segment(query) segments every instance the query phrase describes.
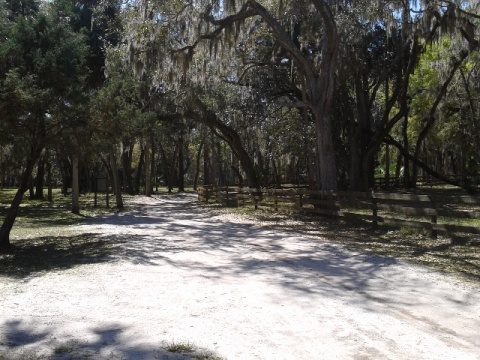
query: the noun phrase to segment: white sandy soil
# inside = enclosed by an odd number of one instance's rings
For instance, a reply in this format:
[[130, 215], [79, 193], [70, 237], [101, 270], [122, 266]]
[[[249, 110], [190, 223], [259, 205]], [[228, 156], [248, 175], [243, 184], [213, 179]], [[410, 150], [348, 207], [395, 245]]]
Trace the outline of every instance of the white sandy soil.
[[180, 358], [162, 350], [162, 344], [189, 343], [228, 359], [480, 359], [480, 288], [420, 267], [389, 259], [352, 252], [323, 238], [278, 231], [242, 222], [240, 218], [213, 214], [195, 204], [196, 197], [187, 196], [138, 197], [132, 211], [95, 219], [77, 229], [119, 244], [117, 249], [96, 262], [85, 260], [84, 264], [63, 270], [55, 270], [21, 280], [6, 277], [0, 278], [0, 353], [8, 360], [27, 350], [48, 356], [56, 349], [58, 358], [68, 358], [68, 348], [73, 343], [93, 359], [159, 359]]

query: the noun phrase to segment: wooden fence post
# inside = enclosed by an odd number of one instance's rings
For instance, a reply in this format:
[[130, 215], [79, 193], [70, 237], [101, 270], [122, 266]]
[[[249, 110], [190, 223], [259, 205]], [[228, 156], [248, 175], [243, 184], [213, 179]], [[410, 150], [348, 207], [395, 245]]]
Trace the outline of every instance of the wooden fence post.
[[373, 189], [371, 194], [372, 196], [372, 216], [373, 214], [372, 225], [373, 229], [377, 229], [378, 225], [378, 212], [377, 201]]

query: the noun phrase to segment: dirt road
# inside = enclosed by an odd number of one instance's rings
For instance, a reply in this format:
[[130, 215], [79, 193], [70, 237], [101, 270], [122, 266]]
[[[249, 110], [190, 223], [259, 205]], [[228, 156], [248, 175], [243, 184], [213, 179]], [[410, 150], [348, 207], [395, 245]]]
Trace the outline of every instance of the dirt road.
[[323, 239], [249, 225], [218, 215], [213, 215], [197, 206], [191, 196], [141, 198], [131, 211], [93, 220], [77, 229], [112, 245], [93, 261], [88, 256], [76, 266], [52, 271], [22, 279], [2, 278], [0, 282], [0, 352], [7, 360], [27, 351], [57, 358], [74, 357], [81, 353], [95, 359], [172, 359], [181, 357], [162, 350], [162, 344], [193, 344], [228, 359], [480, 359], [480, 288], [434, 272], [390, 259], [354, 253]]

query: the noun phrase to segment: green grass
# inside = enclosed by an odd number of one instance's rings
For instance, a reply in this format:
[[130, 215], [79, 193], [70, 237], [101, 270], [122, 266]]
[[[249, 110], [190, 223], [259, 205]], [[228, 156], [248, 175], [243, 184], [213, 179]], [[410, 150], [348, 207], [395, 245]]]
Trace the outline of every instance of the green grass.
[[[82, 224], [90, 217], [115, 211], [114, 208], [94, 207], [93, 194], [81, 195], [80, 200], [81, 214], [72, 214], [71, 209], [71, 197], [62, 196], [59, 190], [54, 190], [53, 202], [38, 200], [29, 200], [27, 195], [22, 203], [10, 235], [10, 240], [15, 250], [10, 254], [0, 254], [0, 275], [19, 278], [57, 269], [64, 269], [85, 263], [93, 263], [104, 261], [106, 256], [114, 245], [85, 233], [80, 234], [75, 229], [74, 225]], [[15, 194], [16, 189], [0, 190], [0, 216], [3, 217]]]
[[[71, 214], [71, 196], [63, 196], [58, 188], [53, 191], [53, 201], [49, 202], [46, 200], [29, 199], [27, 192], [24, 196], [19, 211], [19, 218], [24, 218], [31, 221], [39, 220], [46, 221], [58, 222], [66, 224], [70, 224], [78, 220], [78, 215]], [[105, 195], [99, 193], [98, 200], [98, 207], [94, 208], [94, 193], [81, 194], [79, 200], [80, 203], [81, 215], [86, 216], [91, 216], [109, 211], [114, 205], [111, 200], [110, 209], [105, 207]], [[5, 189], [0, 191], [0, 214], [4, 216], [6, 209], [10, 206], [17, 189]]]

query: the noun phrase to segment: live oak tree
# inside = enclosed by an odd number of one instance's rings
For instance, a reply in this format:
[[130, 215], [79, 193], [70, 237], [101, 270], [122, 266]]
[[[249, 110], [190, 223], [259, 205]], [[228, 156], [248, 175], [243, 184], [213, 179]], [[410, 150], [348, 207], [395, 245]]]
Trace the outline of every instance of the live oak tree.
[[[319, 23], [318, 45], [305, 51], [290, 37], [290, 22], [276, 16], [281, 11], [298, 17], [294, 3], [286, 4], [273, 2], [263, 5], [256, 1], [251, 0], [236, 4], [232, 1], [211, 3], [204, 1], [182, 4], [175, 1], [155, 4], [152, 8], [149, 3], [142, 3], [139, 7], [145, 16], [142, 23], [131, 34], [131, 54], [140, 72], [145, 64], [155, 62], [163, 64], [158, 73], [170, 75], [180, 85], [185, 78], [188, 68], [194, 57], [194, 53], [201, 49], [205, 53], [224, 55], [228, 52], [228, 47], [234, 45], [234, 38], [241, 35], [248, 36], [251, 26], [255, 26], [255, 20], [259, 19], [268, 26], [277, 45], [283, 49], [285, 61], [290, 61], [292, 65], [298, 69], [304, 81], [304, 97], [302, 106], [307, 107], [313, 116], [316, 130], [317, 164], [320, 168], [316, 187], [333, 190], [337, 188], [336, 162], [333, 145], [331, 110], [338, 40], [338, 36], [333, 11], [328, 2], [317, 0], [301, 3], [302, 8], [307, 10], [306, 15], [313, 19], [312, 23]], [[138, 39], [143, 37], [149, 39], [155, 38], [156, 45], [165, 44], [168, 51], [164, 51], [148, 49], [138, 46]], [[152, 40], [151, 45], [156, 46]]]

